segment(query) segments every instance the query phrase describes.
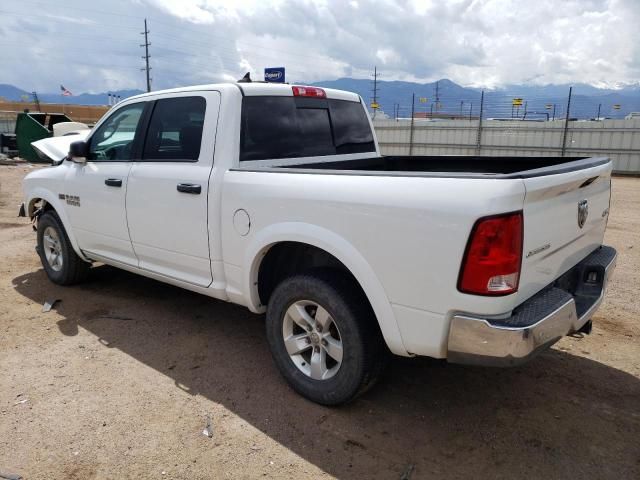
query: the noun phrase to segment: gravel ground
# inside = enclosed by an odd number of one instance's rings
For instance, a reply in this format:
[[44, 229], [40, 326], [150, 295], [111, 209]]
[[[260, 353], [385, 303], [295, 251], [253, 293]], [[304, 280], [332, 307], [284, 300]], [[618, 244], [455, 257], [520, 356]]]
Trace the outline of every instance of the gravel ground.
[[[35, 236], [26, 220], [15, 218], [20, 198], [20, 181], [31, 167], [0, 165], [0, 472], [20, 473], [27, 479], [150, 478], [284, 478], [399, 479], [410, 471], [410, 478], [543, 478], [640, 479], [640, 287], [640, 178], [614, 178], [611, 214], [606, 242], [618, 248], [619, 260], [605, 303], [595, 317], [593, 334], [581, 338], [567, 337], [526, 366], [513, 369], [488, 369], [457, 366], [427, 359], [394, 359], [380, 384], [362, 398], [343, 408], [325, 408], [308, 402], [291, 391], [275, 371], [263, 333], [263, 319], [241, 308], [105, 266], [94, 267], [88, 283], [67, 289], [48, 282], [34, 250]], [[50, 313], [41, 313], [43, 301], [56, 298], [61, 300]], [[208, 416], [211, 420], [213, 437], [202, 435]]]

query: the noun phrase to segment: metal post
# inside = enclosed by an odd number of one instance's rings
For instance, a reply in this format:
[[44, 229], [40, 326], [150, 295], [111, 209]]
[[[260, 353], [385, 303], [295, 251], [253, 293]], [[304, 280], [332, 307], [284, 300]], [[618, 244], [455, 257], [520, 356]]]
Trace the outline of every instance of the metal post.
[[482, 125], [483, 117], [483, 111], [484, 95], [484, 91], [483, 89], [481, 93], [480, 106], [479, 121], [477, 134], [476, 145], [476, 156], [480, 156], [481, 144]]
[[472, 101], [470, 104], [469, 119], [470, 120], [472, 120], [473, 105]]
[[570, 114], [570, 108], [572, 92], [572, 87], [570, 87], [565, 118], [565, 122], [563, 136], [561, 156], [564, 157], [566, 152], [566, 144], [568, 129], [568, 125]]
[[34, 105], [37, 111], [40, 112], [41, 110], [39, 99], [37, 93], [38, 92], [33, 91], [32, 94]]
[[554, 102], [553, 107], [553, 116], [552, 120], [555, 121], [556, 111], [556, 105]]
[[[377, 72], [377, 66], [374, 66], [373, 83], [373, 104], [377, 105], [378, 102], [378, 94], [377, 79], [379, 75]], [[377, 106], [373, 109], [373, 119], [377, 118], [376, 117], [377, 110]]]
[[413, 144], [414, 124], [415, 102], [415, 94], [416, 93], [412, 94], [412, 99], [411, 120], [410, 127], [409, 152], [409, 156], [412, 156], [413, 150]]
[[601, 107], [601, 103], [599, 103], [598, 108], [596, 119], [597, 120], [599, 120], [600, 116]]

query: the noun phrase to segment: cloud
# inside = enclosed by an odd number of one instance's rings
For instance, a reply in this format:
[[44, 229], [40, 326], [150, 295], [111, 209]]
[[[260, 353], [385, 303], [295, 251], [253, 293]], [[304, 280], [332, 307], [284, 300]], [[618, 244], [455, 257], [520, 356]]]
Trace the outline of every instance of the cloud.
[[4, 66], [0, 81], [31, 90], [54, 91], [60, 82], [75, 92], [144, 87], [141, 33], [145, 16], [149, 20], [153, 85], [154, 89], [240, 78], [249, 69], [256, 79], [267, 66], [286, 66], [288, 80], [310, 82], [346, 76], [368, 77], [376, 64], [384, 80], [397, 79], [427, 81], [445, 77], [464, 85], [495, 86], [526, 82], [536, 84], [586, 83], [603, 86], [635, 82], [640, 78], [640, 3], [636, 0], [465, 0], [343, 1], [339, 0], [295, 1], [291, 0], [226, 2], [211, 0], [114, 0], [104, 5], [71, 0], [45, 4], [28, 0], [3, 2], [0, 32]]
[[87, 18], [79, 17], [72, 17], [64, 15], [43, 13], [43, 16], [55, 21], [65, 22], [73, 24], [86, 25], [95, 25], [98, 23], [95, 21]]

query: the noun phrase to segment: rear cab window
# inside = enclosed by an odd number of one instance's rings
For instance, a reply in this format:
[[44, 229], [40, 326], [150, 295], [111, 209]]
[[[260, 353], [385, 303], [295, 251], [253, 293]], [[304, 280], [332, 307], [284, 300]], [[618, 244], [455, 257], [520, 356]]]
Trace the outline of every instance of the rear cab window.
[[289, 96], [244, 96], [242, 105], [240, 161], [293, 158], [371, 152], [375, 152], [375, 144], [368, 118], [361, 103], [347, 100], [310, 98]]

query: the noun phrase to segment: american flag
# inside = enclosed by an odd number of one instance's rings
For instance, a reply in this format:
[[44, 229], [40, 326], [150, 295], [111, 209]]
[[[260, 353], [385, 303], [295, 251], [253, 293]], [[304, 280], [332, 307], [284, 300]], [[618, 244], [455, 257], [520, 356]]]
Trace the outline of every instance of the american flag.
[[71, 96], [73, 95], [72, 92], [67, 89], [62, 85], [60, 85], [60, 88], [62, 92], [61, 95], [64, 96]]

